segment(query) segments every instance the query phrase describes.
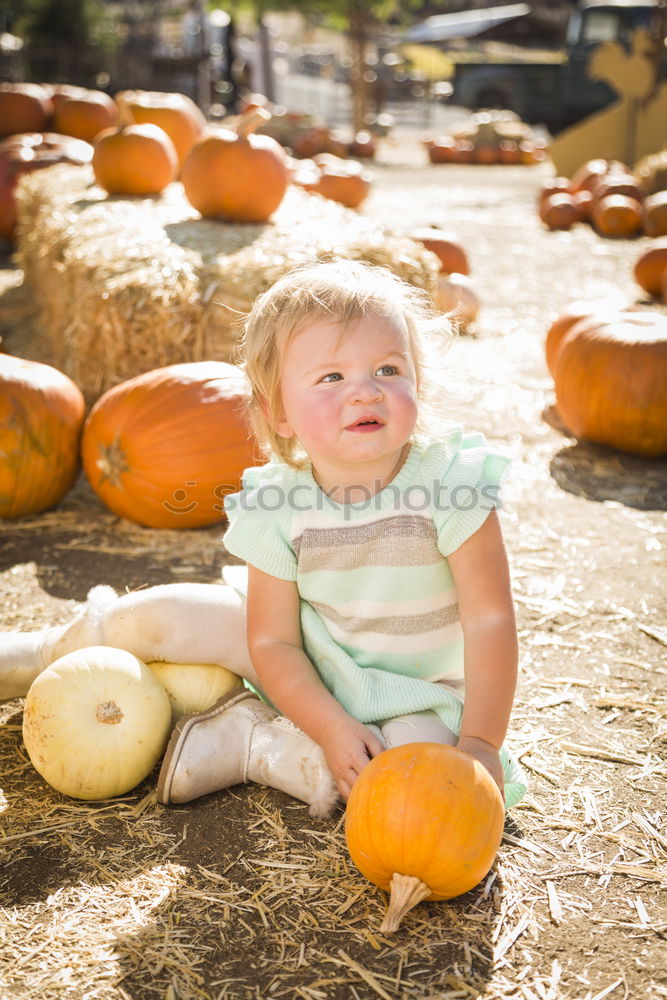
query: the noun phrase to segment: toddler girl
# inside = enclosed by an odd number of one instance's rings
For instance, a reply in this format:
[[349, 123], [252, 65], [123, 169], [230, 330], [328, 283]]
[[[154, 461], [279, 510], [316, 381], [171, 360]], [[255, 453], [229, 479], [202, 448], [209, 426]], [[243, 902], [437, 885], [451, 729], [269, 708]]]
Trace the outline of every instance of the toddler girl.
[[[344, 800], [367, 762], [387, 747], [420, 740], [453, 744], [480, 760], [504, 792], [509, 806], [523, 795], [522, 775], [502, 748], [512, 705], [516, 678], [517, 642], [507, 562], [495, 506], [506, 459], [490, 450], [481, 435], [452, 430], [440, 441], [419, 434], [420, 401], [424, 393], [423, 329], [429, 318], [420, 293], [388, 272], [355, 262], [341, 261], [310, 265], [285, 276], [257, 300], [245, 325], [244, 361], [252, 389], [251, 417], [257, 437], [272, 455], [269, 464], [245, 471], [243, 491], [227, 497], [226, 549], [247, 563], [247, 631], [249, 652], [261, 692], [323, 752], [325, 766]], [[234, 714], [253, 708], [232, 696], [198, 719], [186, 720], [174, 734], [162, 769], [158, 794], [163, 801], [189, 798], [189, 776], [211, 767], [199, 761], [215, 745], [220, 755], [230, 746]]]

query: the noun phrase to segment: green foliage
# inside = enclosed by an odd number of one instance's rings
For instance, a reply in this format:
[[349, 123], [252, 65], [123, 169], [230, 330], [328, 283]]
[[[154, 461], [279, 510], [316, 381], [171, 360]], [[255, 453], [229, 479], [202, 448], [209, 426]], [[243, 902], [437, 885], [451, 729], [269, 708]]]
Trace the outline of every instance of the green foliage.
[[15, 25], [13, 30], [29, 43], [38, 44], [66, 42], [72, 45], [84, 47], [96, 43], [104, 14], [100, 0], [21, 0], [13, 5], [17, 15]]

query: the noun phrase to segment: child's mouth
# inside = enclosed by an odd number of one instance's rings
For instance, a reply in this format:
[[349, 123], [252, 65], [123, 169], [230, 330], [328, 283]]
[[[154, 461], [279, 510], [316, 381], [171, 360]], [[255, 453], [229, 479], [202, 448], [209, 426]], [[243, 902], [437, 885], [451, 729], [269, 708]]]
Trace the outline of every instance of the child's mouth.
[[377, 430], [384, 426], [380, 421], [373, 417], [364, 417], [345, 428], [349, 431], [360, 432], [372, 432]]

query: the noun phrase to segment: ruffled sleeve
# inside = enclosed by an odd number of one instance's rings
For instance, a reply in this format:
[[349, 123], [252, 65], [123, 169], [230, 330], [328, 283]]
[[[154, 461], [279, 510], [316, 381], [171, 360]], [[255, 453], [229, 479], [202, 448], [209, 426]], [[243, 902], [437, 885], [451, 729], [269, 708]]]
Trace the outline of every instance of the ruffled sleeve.
[[228, 552], [267, 574], [286, 580], [295, 580], [297, 575], [297, 560], [290, 541], [290, 507], [288, 500], [290, 486], [289, 479], [291, 470], [279, 463], [270, 463], [264, 466], [247, 469], [244, 474], [241, 492], [228, 495], [225, 499], [225, 512], [229, 522], [224, 537], [224, 545]]
[[457, 429], [450, 436], [446, 442], [429, 445], [425, 453], [422, 468], [430, 488], [433, 492], [434, 522], [438, 536], [438, 548], [445, 557], [449, 556], [481, 526], [490, 512], [500, 506], [500, 486], [510, 459], [491, 448], [483, 435], [477, 432], [466, 434]]

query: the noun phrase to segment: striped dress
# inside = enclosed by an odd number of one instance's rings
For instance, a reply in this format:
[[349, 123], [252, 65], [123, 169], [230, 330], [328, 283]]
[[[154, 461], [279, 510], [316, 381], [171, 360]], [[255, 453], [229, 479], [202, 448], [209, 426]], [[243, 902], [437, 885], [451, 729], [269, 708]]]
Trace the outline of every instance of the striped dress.
[[[481, 434], [465, 434], [457, 427], [443, 443], [415, 442], [396, 478], [376, 495], [352, 504], [336, 504], [316, 485], [309, 466], [296, 470], [278, 461], [246, 471], [241, 492], [226, 497], [225, 508], [229, 522], [224, 540], [227, 551], [266, 573], [296, 583], [301, 600], [300, 613], [304, 648], [327, 687], [351, 714], [365, 723], [432, 708], [455, 733], [459, 731], [464, 685], [463, 637], [458, 614], [457, 596], [447, 557], [481, 526], [490, 511], [499, 507], [499, 486], [509, 459], [491, 450]], [[514, 792], [514, 802], [524, 793]]]

